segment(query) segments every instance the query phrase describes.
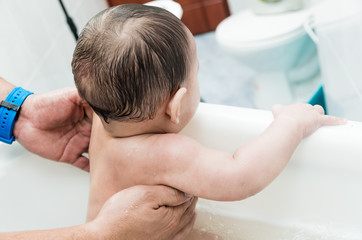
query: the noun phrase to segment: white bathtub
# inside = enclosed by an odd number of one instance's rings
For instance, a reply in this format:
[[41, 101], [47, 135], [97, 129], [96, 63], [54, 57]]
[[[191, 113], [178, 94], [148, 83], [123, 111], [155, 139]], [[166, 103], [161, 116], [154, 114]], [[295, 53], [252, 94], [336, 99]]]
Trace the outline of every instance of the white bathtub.
[[[352, 122], [343, 126], [322, 128], [310, 137], [304, 140], [295, 153], [291, 161], [279, 177], [262, 192], [243, 201], [233, 202], [217, 202], [199, 199], [197, 227], [221, 235], [226, 239], [296, 239], [362, 239], [362, 123]], [[0, 148], [0, 231], [61, 227], [77, 224], [84, 222], [87, 203], [89, 174], [67, 165], [44, 160], [25, 151], [17, 144], [10, 147], [3, 144]], [[239, 146], [260, 134], [268, 125], [272, 119], [271, 112], [206, 104], [201, 104], [195, 117], [183, 133], [197, 139], [205, 145], [232, 152]]]

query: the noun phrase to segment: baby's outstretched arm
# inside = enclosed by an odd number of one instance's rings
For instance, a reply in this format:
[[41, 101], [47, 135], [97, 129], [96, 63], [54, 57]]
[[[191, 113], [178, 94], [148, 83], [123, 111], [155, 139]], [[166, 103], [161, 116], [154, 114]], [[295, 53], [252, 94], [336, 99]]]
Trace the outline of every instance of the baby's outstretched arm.
[[270, 125], [263, 134], [248, 144], [238, 149], [234, 154], [234, 158], [238, 161], [245, 162], [245, 160], [250, 161], [248, 169], [252, 173], [250, 181], [251, 188], [249, 193], [252, 195], [258, 192], [268, 185], [273, 180], [277, 177], [287, 164], [301, 140], [310, 135], [320, 127], [328, 125], [337, 125], [346, 123], [346, 120], [332, 116], [324, 115], [324, 111], [322, 107], [318, 105], [313, 106], [309, 104], [298, 103], [286, 106], [277, 105], [273, 107], [272, 112], [274, 117], [274, 121]]
[[321, 126], [332, 125], [337, 125], [346, 123], [346, 120], [337, 117], [325, 115], [324, 110], [320, 105], [315, 105], [313, 106], [309, 104], [299, 103], [291, 105], [285, 106], [279, 105], [275, 105], [272, 110], [275, 121], [281, 118], [287, 118], [292, 121], [298, 124], [300, 129], [302, 138], [304, 138], [310, 135]]
[[192, 194], [205, 198], [216, 200], [240, 200], [246, 198], [259, 192], [278, 176], [290, 159], [293, 153], [302, 139], [308, 136], [321, 126], [342, 124], [347, 121], [339, 118], [324, 115], [323, 109], [319, 106], [314, 106], [299, 103], [287, 106], [275, 106], [273, 109], [274, 120], [266, 130], [259, 137], [237, 149], [233, 155], [205, 147], [190, 139], [185, 137], [178, 138], [179, 143], [169, 150], [174, 151], [172, 155], [176, 157], [175, 162], [179, 162], [179, 165], [173, 176], [167, 174], [170, 178], [164, 181], [169, 182], [176, 183], [175, 187]]

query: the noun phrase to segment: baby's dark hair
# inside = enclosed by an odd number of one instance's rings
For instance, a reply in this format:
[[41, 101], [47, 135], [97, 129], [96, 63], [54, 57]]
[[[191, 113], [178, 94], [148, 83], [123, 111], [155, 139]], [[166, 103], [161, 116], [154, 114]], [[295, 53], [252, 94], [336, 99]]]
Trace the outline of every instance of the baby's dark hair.
[[104, 10], [90, 20], [81, 33], [73, 55], [72, 68], [76, 85], [81, 97], [85, 99], [97, 114], [103, 117], [106, 122], [110, 119], [121, 121], [141, 121], [149, 119], [153, 119], [160, 106], [181, 87], [187, 77], [187, 73], [190, 68], [190, 49], [186, 26], [176, 17], [172, 13], [160, 8], [136, 4], [126, 4]]

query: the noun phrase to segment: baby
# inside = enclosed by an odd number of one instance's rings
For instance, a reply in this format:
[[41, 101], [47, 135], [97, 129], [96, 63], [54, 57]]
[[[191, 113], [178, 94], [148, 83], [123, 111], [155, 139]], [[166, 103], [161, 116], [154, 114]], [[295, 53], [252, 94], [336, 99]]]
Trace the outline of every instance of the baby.
[[104, 202], [117, 191], [136, 185], [148, 185], [161, 184], [173, 187], [192, 195], [208, 199], [224, 201], [242, 200], [257, 193], [267, 186], [284, 168], [300, 141], [323, 125], [343, 124], [345, 120], [325, 115], [321, 107], [304, 104], [296, 104], [288, 106], [277, 106], [273, 108], [274, 120], [264, 133], [253, 141], [237, 149], [233, 155], [203, 146], [191, 138], [178, 134], [192, 118], [198, 106], [200, 98], [198, 82], [198, 64], [195, 41], [192, 34], [180, 20], [167, 11], [159, 8], [135, 4], [129, 4], [107, 9], [91, 19], [82, 32], [75, 49], [72, 65], [76, 85], [80, 94], [89, 104], [93, 110], [91, 142], [89, 148], [91, 182], [88, 215], [88, 221], [96, 216]]

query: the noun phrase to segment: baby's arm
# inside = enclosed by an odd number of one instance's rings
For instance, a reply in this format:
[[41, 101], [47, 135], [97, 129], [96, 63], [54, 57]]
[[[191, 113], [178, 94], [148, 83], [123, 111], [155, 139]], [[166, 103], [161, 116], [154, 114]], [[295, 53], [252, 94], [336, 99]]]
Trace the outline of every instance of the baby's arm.
[[345, 121], [341, 119], [324, 115], [323, 109], [319, 106], [313, 106], [305, 104], [295, 104], [288, 106], [277, 106], [273, 108], [274, 120], [264, 133], [249, 143], [237, 149], [233, 155], [223, 152], [204, 147], [191, 139], [178, 135], [177, 140], [179, 143], [167, 149], [172, 152], [169, 156], [174, 156], [174, 161], [179, 163], [178, 168], [174, 168], [165, 175], [164, 183], [173, 183], [173, 186], [189, 193], [205, 198], [217, 200], [240, 200], [257, 193], [267, 186], [282, 170], [286, 166], [294, 151], [302, 139], [308, 136], [321, 126], [326, 125], [343, 124]]

